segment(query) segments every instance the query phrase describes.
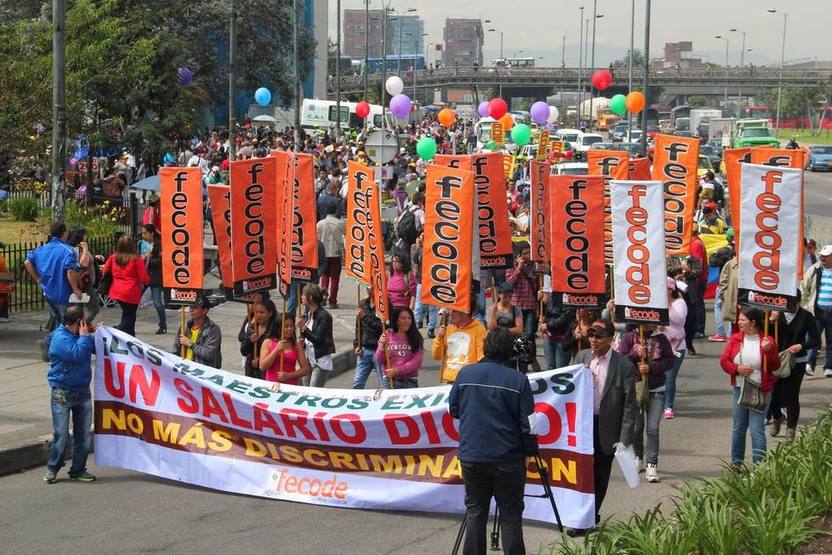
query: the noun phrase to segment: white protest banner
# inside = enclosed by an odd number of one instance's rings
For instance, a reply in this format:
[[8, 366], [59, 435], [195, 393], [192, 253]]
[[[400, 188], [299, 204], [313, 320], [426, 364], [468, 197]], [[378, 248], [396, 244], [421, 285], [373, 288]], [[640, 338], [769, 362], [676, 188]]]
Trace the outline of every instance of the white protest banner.
[[617, 321], [638, 324], [660, 324], [665, 325], [669, 322], [666, 276], [664, 201], [663, 184], [659, 181], [625, 181], [611, 180], [610, 191], [613, 218], [612, 223], [613, 241], [615, 312]]
[[802, 212], [803, 182], [801, 169], [742, 163], [741, 168], [741, 211], [739, 267], [738, 302], [764, 309], [793, 311], [797, 306], [798, 267], [802, 260], [802, 233], [803, 225]]
[[[464, 488], [457, 453], [459, 423], [448, 414], [449, 386], [383, 391], [376, 400], [373, 391], [309, 388], [281, 384], [278, 392], [271, 383], [203, 366], [167, 353], [111, 328], [101, 327], [96, 331], [95, 426], [95, 463], [100, 465], [120, 467], [227, 492], [338, 507], [464, 513]], [[593, 389], [590, 372], [580, 365], [529, 375], [534, 397], [540, 456], [549, 471], [551, 485], [565, 526], [587, 528], [595, 524], [592, 451]], [[524, 517], [553, 523], [554, 517], [548, 499], [527, 497]], [[535, 461], [528, 462], [526, 495], [543, 493]]]

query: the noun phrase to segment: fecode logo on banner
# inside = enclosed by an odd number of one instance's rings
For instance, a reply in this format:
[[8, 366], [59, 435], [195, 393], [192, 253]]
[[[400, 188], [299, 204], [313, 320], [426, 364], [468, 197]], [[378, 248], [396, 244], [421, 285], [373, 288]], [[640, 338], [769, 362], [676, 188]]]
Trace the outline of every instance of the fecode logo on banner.
[[530, 165], [531, 183], [531, 207], [530, 222], [531, 254], [533, 262], [546, 263], [550, 262], [550, 236], [548, 228], [550, 217], [548, 189], [550, 165], [544, 162], [532, 161]]
[[491, 138], [496, 144], [501, 146], [505, 144], [505, 139], [502, 125], [499, 121], [492, 123], [491, 132]]
[[793, 312], [797, 307], [798, 267], [802, 262], [802, 235], [801, 200], [803, 195], [802, 170], [743, 163], [741, 167], [741, 201], [743, 205], [740, 233], [743, 247], [739, 254], [739, 270], [738, 299], [740, 303], [756, 306], [760, 308]]
[[754, 148], [751, 151], [751, 158], [750, 163], [755, 164], [779, 167], [786, 167], [800, 169], [804, 169], [804, 151], [797, 149]]
[[381, 197], [378, 186], [375, 182], [369, 181], [366, 185], [365, 195], [367, 208], [367, 237], [366, 241], [369, 258], [369, 269], [371, 274], [372, 292], [376, 315], [383, 321], [390, 321], [390, 315], [384, 247], [384, 239], [381, 224], [381, 214], [380, 209]]
[[[309, 388], [281, 384], [279, 391], [271, 383], [187, 361], [103, 325], [96, 330], [95, 423], [95, 461], [98, 465], [124, 468], [227, 492], [314, 504], [365, 509], [463, 513], [465, 509], [461, 465], [457, 457], [459, 436], [458, 423], [448, 412], [449, 385], [411, 390], [383, 390], [377, 398], [370, 391]], [[592, 378], [589, 370], [577, 365], [527, 376], [533, 393], [539, 455], [548, 469], [553, 493], [565, 526], [585, 529], [595, 524], [592, 454]], [[543, 492], [535, 462], [528, 460], [524, 517], [551, 523], [555, 518], [548, 499], [535, 497]]]
[[275, 241], [277, 226], [275, 178], [276, 172], [276, 159], [272, 157], [230, 162], [232, 266], [235, 296], [274, 289], [276, 285], [275, 264]]
[[595, 254], [602, 250], [604, 243], [604, 228], [600, 224], [604, 206], [605, 179], [601, 176], [550, 176], [550, 189], [552, 292], [564, 293], [563, 304], [568, 306], [601, 307], [606, 301], [605, 265], [603, 259]]
[[295, 196], [294, 192], [295, 174], [295, 156], [291, 153], [278, 151], [276, 174], [277, 200], [277, 212], [278, 218], [276, 234], [277, 249], [276, 256], [277, 267], [278, 287], [280, 294], [284, 297], [288, 297], [292, 278], [292, 260], [293, 226], [295, 211], [294, 204]]
[[662, 183], [657, 181], [622, 181], [612, 180], [610, 185], [613, 215], [615, 302], [616, 320], [620, 322], [658, 324], [665, 325], [669, 322], [667, 297], [664, 211]]
[[650, 162], [649, 158], [636, 158], [629, 160], [629, 179], [641, 181], [647, 181], [651, 179]]
[[292, 227], [291, 262], [292, 278], [311, 282], [319, 267], [317, 237], [316, 199], [314, 180], [314, 157], [310, 154], [298, 153], [295, 157], [294, 196], [293, 202], [294, 216]]
[[195, 167], [186, 168], [169, 167], [160, 169], [160, 213], [163, 224], [160, 230], [161, 238], [163, 286], [165, 290], [165, 303], [172, 305], [185, 305], [193, 303], [203, 288], [204, 260], [203, 245], [202, 174], [200, 169]]
[[591, 150], [587, 152], [588, 168], [588, 175], [605, 176], [604, 195], [604, 220], [603, 225], [605, 237], [604, 243], [605, 263], [611, 265], [613, 261], [612, 246], [612, 213], [609, 192], [609, 179], [629, 180], [629, 160], [627, 152], [619, 151]]
[[664, 187], [666, 247], [668, 255], [681, 255], [688, 254], [690, 250], [690, 242], [696, 208], [698, 180], [697, 174], [700, 140], [696, 137], [683, 137], [661, 134], [656, 134], [653, 168], [653, 180], [661, 181]]
[[365, 286], [370, 286], [371, 280], [369, 262], [367, 254], [367, 219], [369, 214], [366, 196], [366, 189], [371, 179], [369, 167], [350, 160], [348, 167], [348, 182], [346, 208], [345, 262], [345, 273], [348, 277]]
[[423, 259], [422, 290], [422, 303], [468, 313], [471, 305], [472, 271], [475, 262], [473, 254], [474, 222], [474, 185], [472, 172], [430, 164], [427, 168]]
[[536, 155], [536, 161], [545, 161], [547, 157], [549, 150], [550, 143], [549, 142], [549, 138], [550, 134], [548, 130], [543, 130], [545, 131], [540, 132], [538, 143], [538, 147]]
[[506, 182], [502, 167], [503, 157], [501, 153], [484, 153], [469, 155], [436, 155], [436, 163], [446, 166], [473, 172], [476, 194], [479, 240], [480, 267], [498, 269], [511, 267], [513, 260], [513, 248], [507, 208], [505, 200]]

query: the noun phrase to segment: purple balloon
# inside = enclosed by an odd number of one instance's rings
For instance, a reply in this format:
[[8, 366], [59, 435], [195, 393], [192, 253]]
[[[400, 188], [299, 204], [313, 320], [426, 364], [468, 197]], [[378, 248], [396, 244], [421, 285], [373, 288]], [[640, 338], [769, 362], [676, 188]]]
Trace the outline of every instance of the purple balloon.
[[490, 112], [489, 103], [488, 99], [480, 102], [477, 109], [478, 113], [481, 117], [488, 117]]
[[192, 72], [189, 68], [185, 67], [179, 67], [177, 72], [179, 79], [179, 84], [183, 86], [187, 86], [191, 84], [193, 76]]
[[549, 115], [549, 107], [547, 103], [543, 101], [538, 101], [533, 104], [530, 109], [530, 115], [532, 120], [536, 123], [540, 125], [547, 123]]
[[402, 119], [407, 118], [411, 110], [412, 103], [410, 98], [404, 94], [398, 94], [391, 98], [389, 106], [390, 110], [397, 118]]

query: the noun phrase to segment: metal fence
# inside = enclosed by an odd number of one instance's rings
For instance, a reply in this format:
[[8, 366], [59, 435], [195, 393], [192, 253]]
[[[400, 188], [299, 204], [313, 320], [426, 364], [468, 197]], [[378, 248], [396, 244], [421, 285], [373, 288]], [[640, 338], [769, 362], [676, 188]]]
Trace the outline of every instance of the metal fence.
[[[41, 310], [45, 308], [44, 298], [41, 289], [25, 269], [24, 263], [29, 252], [43, 245], [45, 242], [29, 242], [25, 243], [8, 244], [0, 250], [0, 256], [5, 259], [6, 271], [14, 273], [15, 279], [15, 289], [11, 295], [10, 312], [15, 313]], [[88, 243], [92, 252], [97, 255], [107, 256], [113, 252], [115, 245], [115, 237], [88, 238]]]

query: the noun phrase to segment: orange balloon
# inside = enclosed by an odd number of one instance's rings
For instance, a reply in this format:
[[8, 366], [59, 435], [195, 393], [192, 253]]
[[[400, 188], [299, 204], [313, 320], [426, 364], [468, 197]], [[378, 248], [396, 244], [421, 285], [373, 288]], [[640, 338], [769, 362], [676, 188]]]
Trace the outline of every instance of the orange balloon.
[[634, 91], [629, 93], [626, 97], [626, 107], [628, 111], [632, 113], [636, 113], [640, 112], [644, 109], [646, 101], [644, 95], [638, 91]]
[[504, 131], [508, 131], [512, 128], [514, 124], [514, 120], [512, 114], [506, 114], [498, 120], [502, 125]]
[[441, 110], [438, 114], [438, 120], [441, 125], [447, 128], [452, 126], [456, 121], [456, 117], [455, 113], [452, 109], [446, 108]]

